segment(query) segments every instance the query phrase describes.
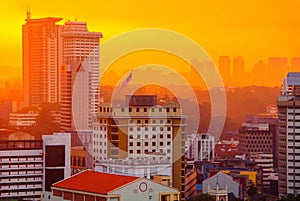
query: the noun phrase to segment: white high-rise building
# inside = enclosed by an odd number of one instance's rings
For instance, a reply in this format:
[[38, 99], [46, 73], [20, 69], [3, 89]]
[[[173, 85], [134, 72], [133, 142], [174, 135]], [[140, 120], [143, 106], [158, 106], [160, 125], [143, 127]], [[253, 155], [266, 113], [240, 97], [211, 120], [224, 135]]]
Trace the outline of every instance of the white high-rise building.
[[97, 112], [97, 108], [99, 101], [99, 47], [100, 43], [99, 39], [103, 37], [101, 32], [90, 32], [88, 31], [86, 22], [76, 22], [66, 22], [63, 27], [61, 35], [62, 39], [62, 53], [61, 76], [61, 129], [64, 130], [74, 130], [91, 129], [93, 117], [95, 117]]
[[198, 133], [194, 133], [188, 136], [187, 145], [187, 157], [196, 161], [210, 161], [214, 160], [214, 151], [215, 141], [215, 137], [207, 133], [197, 134]]

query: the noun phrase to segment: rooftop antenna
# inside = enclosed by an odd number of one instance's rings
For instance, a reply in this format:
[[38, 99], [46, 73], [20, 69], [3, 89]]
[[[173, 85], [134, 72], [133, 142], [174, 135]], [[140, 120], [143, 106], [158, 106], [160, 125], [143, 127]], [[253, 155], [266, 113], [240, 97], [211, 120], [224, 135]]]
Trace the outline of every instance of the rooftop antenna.
[[27, 14], [27, 19], [31, 19], [31, 17], [30, 6], [26, 6]]

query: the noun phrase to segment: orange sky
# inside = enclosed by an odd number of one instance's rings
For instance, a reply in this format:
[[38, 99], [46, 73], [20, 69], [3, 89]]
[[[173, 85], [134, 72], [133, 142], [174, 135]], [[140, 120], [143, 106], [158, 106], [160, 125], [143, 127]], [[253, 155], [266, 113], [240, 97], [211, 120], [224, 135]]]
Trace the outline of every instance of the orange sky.
[[87, 0], [83, 1], [73, 0], [53, 0], [49, 1], [35, 0], [11, 0], [1, 2], [1, 10], [0, 17], [2, 29], [0, 33], [0, 65], [1, 71], [0, 78], [15, 76], [21, 76], [21, 27], [26, 16], [26, 5], [30, 5], [33, 18], [53, 16], [54, 17], [62, 17], [66, 20], [72, 20], [76, 18], [80, 21], [87, 21], [89, 30], [103, 32], [104, 40], [120, 33], [134, 29], [152, 27], [168, 29], [182, 33], [196, 41], [207, 51], [215, 61], [221, 55], [237, 56], [241, 55], [245, 57], [246, 68], [251, 68], [260, 59], [266, 60], [268, 56], [283, 56], [287, 57], [300, 56], [300, 16], [299, 11], [300, 1], [296, 0], [286, 1], [260, 0], [246, 1], [234, 0], [228, 1], [218, 0], [187, 0], [183, 1], [159, 0], [144, 1], [136, 0], [121, 1], [117, 0]]

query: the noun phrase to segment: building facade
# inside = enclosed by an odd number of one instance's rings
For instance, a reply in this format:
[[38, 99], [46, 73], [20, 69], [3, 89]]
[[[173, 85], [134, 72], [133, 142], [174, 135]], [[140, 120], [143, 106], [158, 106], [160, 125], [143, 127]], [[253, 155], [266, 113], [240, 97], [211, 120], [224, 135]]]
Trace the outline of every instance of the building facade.
[[279, 196], [283, 196], [289, 194], [293, 194], [295, 195], [300, 193], [300, 128], [300, 73], [288, 73], [286, 78], [284, 78], [282, 86], [281, 94], [278, 99], [277, 103], [278, 109], [278, 186]]
[[[156, 104], [156, 96], [142, 95], [136, 95], [132, 96], [127, 96], [127, 105], [113, 107], [109, 104], [105, 103], [99, 106], [98, 115], [94, 125], [94, 138], [93, 153], [96, 166], [106, 163], [105, 160], [112, 159], [110, 160], [119, 159], [135, 161], [142, 160], [149, 161], [148, 165], [150, 169], [156, 166], [157, 170], [162, 164], [158, 161], [164, 161], [171, 168], [172, 186], [180, 190], [184, 199], [184, 191], [185, 141], [185, 118], [182, 114], [182, 109], [178, 106], [174, 104], [168, 104], [164, 106], [160, 106]], [[137, 165], [135, 168], [139, 168]]]
[[23, 64], [23, 79], [24, 101], [26, 106], [32, 105], [37, 106], [44, 102], [49, 102], [51, 103], [60, 101], [60, 78], [59, 65], [60, 61], [59, 58], [60, 34], [61, 26], [55, 24], [63, 19], [51, 17], [36, 19], [31, 19], [30, 12], [28, 12], [26, 22], [22, 28], [22, 42]]
[[99, 39], [103, 37], [101, 32], [90, 32], [88, 31], [86, 22], [76, 22], [66, 22], [62, 29], [61, 37], [62, 41], [62, 63], [60, 71], [61, 73], [61, 127], [62, 131], [67, 130], [91, 129], [93, 119], [96, 114], [99, 101], [99, 57], [99, 47], [100, 43]]
[[56, 199], [54, 200], [88, 201], [92, 201], [96, 200], [103, 201], [139, 201], [143, 200], [164, 201], [175, 201], [179, 199], [179, 191], [175, 189], [155, 182], [146, 178], [142, 178], [129, 176], [101, 173], [88, 170], [82, 172], [67, 179], [58, 182], [52, 185], [52, 195], [46, 194], [41, 197], [43, 201]]
[[188, 141], [187, 146], [188, 148], [187, 153], [187, 157], [194, 160], [195, 161], [213, 161], [214, 159], [214, 157], [215, 137], [209, 134], [205, 133], [199, 134], [195, 133], [188, 136]]
[[0, 200], [11, 200], [15, 199], [30, 200], [40, 200], [41, 191], [48, 190], [53, 183], [70, 176], [69, 163], [70, 159], [70, 155], [68, 151], [70, 140], [68, 134], [53, 134], [55, 135], [43, 136], [43, 140], [32, 140], [30, 136], [27, 140], [1, 140], [0, 145]]

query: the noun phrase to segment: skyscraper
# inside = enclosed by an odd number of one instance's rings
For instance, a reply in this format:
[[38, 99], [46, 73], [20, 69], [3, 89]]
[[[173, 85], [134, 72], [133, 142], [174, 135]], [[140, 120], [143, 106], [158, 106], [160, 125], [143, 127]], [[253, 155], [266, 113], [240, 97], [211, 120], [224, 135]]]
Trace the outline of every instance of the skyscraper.
[[234, 84], [239, 86], [243, 85], [244, 81], [244, 58], [242, 56], [238, 56], [233, 59], [233, 78]]
[[231, 66], [230, 57], [228, 56], [220, 56], [218, 62], [219, 65], [218, 68], [223, 80], [224, 83], [227, 87], [229, 84], [231, 73]]
[[50, 17], [37, 19], [30, 19], [30, 11], [27, 14], [26, 24], [22, 26], [23, 45], [22, 43], [23, 53], [23, 77], [24, 97], [24, 101], [26, 106], [32, 105], [37, 106], [44, 102], [59, 102], [60, 97], [59, 82], [59, 73], [58, 69], [59, 61], [59, 44], [60, 40], [59, 33], [61, 27], [55, 23], [63, 19]]
[[282, 90], [277, 102], [278, 110], [278, 177], [278, 185], [279, 196], [290, 194], [294, 194], [295, 195], [300, 193], [300, 129], [300, 73], [288, 73], [286, 78], [284, 78], [282, 86]]
[[103, 37], [101, 32], [89, 32], [87, 28], [86, 22], [76, 22], [66, 22], [61, 32], [62, 44], [61, 87], [62, 94], [61, 97], [61, 129], [64, 130], [87, 129], [91, 128], [93, 118], [96, 114], [99, 100], [99, 49], [100, 42], [99, 39]]

